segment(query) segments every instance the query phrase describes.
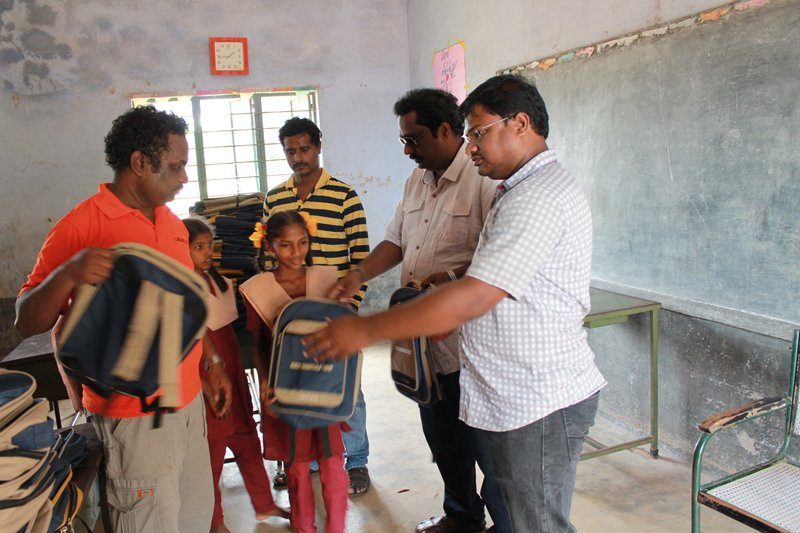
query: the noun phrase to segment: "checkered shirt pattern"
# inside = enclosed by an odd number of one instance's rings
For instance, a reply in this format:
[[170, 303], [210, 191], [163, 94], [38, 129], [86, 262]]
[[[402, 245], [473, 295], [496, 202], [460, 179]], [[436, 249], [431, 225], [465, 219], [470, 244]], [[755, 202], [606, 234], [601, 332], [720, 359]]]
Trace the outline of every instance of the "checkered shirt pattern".
[[594, 355], [587, 343], [583, 320], [590, 307], [589, 293], [592, 247], [592, 225], [589, 205], [577, 182], [557, 161], [555, 151], [548, 150], [536, 156], [502, 184], [494, 207], [489, 214], [467, 275], [504, 290], [509, 294], [491, 311], [463, 326], [460, 417], [469, 426], [491, 431], [508, 431], [522, 427], [587, 398], [605, 386], [605, 380], [594, 363]]

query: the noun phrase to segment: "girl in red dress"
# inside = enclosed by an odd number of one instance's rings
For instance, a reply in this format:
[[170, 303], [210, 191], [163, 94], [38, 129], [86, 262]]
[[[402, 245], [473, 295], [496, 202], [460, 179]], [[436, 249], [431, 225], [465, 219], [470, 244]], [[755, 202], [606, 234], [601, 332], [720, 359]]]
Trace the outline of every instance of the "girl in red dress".
[[247, 382], [235, 333], [231, 324], [238, 316], [231, 281], [220, 275], [212, 265], [212, 229], [206, 222], [198, 218], [188, 218], [183, 221], [189, 232], [190, 251], [195, 269], [208, 283], [211, 295], [208, 302], [208, 334], [224, 364], [225, 370], [232, 384], [233, 397], [230, 412], [224, 419], [216, 418], [208, 404], [206, 411], [207, 431], [215, 495], [215, 501], [210, 533], [230, 533], [224, 522], [219, 483], [227, 447], [232, 450], [259, 522], [271, 516], [281, 516], [288, 519], [288, 512], [277, 507], [273, 500], [269, 480], [264, 466]]
[[[253, 335], [254, 361], [260, 377], [260, 392], [262, 404], [262, 429], [264, 441], [264, 458], [285, 462], [291, 510], [290, 524], [295, 532], [306, 533], [316, 532], [314, 501], [309, 462], [317, 460], [327, 516], [325, 531], [329, 533], [344, 533], [348, 499], [349, 479], [344, 467], [344, 446], [341, 435], [342, 429], [348, 429], [346, 424], [336, 424], [316, 429], [294, 429], [271, 413], [269, 405], [275, 401], [267, 385], [268, 358], [271, 351], [271, 329], [280, 310], [292, 299], [305, 296], [325, 298], [337, 280], [337, 268], [333, 266], [310, 266], [310, 241], [316, 231], [315, 223], [305, 214], [297, 211], [282, 211], [272, 215], [264, 226], [258, 225], [256, 233], [251, 238], [259, 248], [262, 243], [277, 259], [278, 268], [252, 277], [239, 288], [247, 306], [248, 328]], [[290, 456], [290, 437], [294, 432], [294, 455]], [[323, 441], [326, 432], [329, 445]]]

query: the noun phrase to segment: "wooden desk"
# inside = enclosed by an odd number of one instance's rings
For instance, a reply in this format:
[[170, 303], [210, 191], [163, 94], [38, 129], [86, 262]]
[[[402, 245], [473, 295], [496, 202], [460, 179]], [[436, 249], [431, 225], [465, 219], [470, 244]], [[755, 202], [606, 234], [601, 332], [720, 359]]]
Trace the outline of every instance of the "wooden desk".
[[661, 307], [660, 303], [633, 297], [610, 291], [599, 289], [592, 287], [590, 291], [591, 301], [591, 310], [584, 320], [584, 325], [589, 328], [596, 328], [626, 322], [629, 316], [650, 313], [650, 435], [646, 437], [613, 445], [605, 445], [590, 437], [586, 437], [586, 443], [597, 449], [582, 454], [580, 459], [584, 460], [644, 445], [650, 443], [650, 453], [654, 458], [658, 458], [658, 312]]
[[46, 398], [51, 403], [57, 427], [61, 428], [61, 419], [58, 401], [70, 398], [69, 397], [56, 364], [52, 346], [50, 331], [24, 339], [20, 344], [0, 361], [0, 366], [12, 370], [16, 370], [28, 373], [35, 378], [37, 385], [34, 397]]

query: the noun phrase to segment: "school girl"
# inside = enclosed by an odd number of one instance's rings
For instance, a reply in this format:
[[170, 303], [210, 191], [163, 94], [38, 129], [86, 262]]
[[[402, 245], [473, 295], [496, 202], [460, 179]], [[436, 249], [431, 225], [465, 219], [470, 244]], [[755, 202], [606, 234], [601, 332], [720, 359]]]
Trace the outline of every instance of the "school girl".
[[188, 218], [183, 221], [188, 230], [191, 255], [195, 270], [208, 282], [211, 296], [208, 302], [208, 332], [232, 384], [233, 397], [229, 414], [223, 419], [216, 418], [208, 405], [206, 411], [207, 430], [215, 497], [211, 533], [229, 533], [229, 529], [225, 526], [219, 484], [227, 447], [233, 452], [256, 514], [256, 519], [262, 521], [273, 515], [288, 518], [288, 512], [276, 506], [272, 497], [270, 483], [264, 465], [247, 382], [234, 329], [231, 324], [238, 316], [231, 281], [220, 275], [212, 265], [212, 229], [204, 220], [197, 218]]
[[273, 270], [255, 275], [239, 288], [246, 302], [248, 315], [248, 328], [253, 335], [254, 359], [260, 378], [260, 392], [262, 403], [262, 427], [265, 458], [285, 462], [291, 510], [291, 526], [296, 533], [316, 532], [314, 501], [309, 463], [317, 460], [327, 516], [325, 529], [327, 533], [344, 533], [348, 499], [349, 479], [344, 467], [344, 447], [340, 431], [347, 428], [346, 424], [336, 424], [316, 429], [294, 429], [270, 412], [269, 405], [275, 401], [267, 387], [267, 365], [271, 347], [271, 328], [280, 310], [292, 299], [305, 296], [325, 298], [337, 280], [336, 266], [310, 266], [310, 242], [316, 231], [316, 225], [307, 214], [296, 211], [282, 211], [271, 215], [263, 225], [259, 224], [252, 240], [260, 247], [267, 249], [276, 257], [278, 266]]

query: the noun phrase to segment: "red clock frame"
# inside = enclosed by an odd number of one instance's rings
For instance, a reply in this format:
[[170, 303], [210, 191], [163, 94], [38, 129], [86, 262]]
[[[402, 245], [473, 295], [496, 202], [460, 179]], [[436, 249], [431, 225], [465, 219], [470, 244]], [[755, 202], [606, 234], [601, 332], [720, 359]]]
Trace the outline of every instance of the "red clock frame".
[[[249, 75], [249, 62], [248, 43], [246, 37], [209, 37], [209, 49], [210, 69], [212, 75]], [[216, 67], [216, 51], [215, 44], [220, 42], [232, 42], [243, 43], [244, 68], [241, 70], [218, 70]]]

